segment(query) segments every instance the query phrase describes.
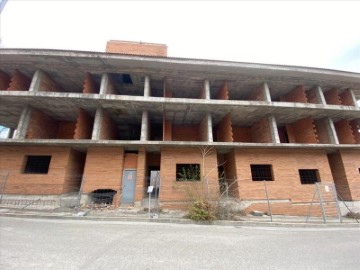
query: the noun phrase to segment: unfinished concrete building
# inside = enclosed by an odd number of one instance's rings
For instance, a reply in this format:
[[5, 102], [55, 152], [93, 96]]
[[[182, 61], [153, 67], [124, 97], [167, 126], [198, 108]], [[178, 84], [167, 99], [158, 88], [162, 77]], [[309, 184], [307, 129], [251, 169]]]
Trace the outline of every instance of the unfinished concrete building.
[[[154, 185], [157, 190], [159, 202], [162, 207], [182, 208], [189, 201], [195, 184], [207, 180], [207, 192], [216, 200], [223, 192], [224, 183], [232, 197], [255, 203], [249, 207], [261, 206], [264, 197], [262, 189], [264, 180], [269, 188], [269, 195], [278, 213], [303, 213], [302, 203], [310, 201], [313, 194], [313, 184], [317, 182], [336, 183], [341, 199], [360, 202], [360, 110], [356, 101], [360, 96], [360, 74], [322, 69], [167, 57], [167, 46], [157, 44], [110, 41], [105, 52], [92, 52], [28, 49], [0, 49], [0, 125], [10, 129], [7, 138], [0, 139], [1, 170], [10, 172], [3, 194], [63, 194], [81, 189], [84, 202], [87, 195], [98, 190], [110, 190], [114, 192], [113, 202], [116, 206], [138, 204], [147, 196], [147, 186]], [[204, 156], [203, 149], [209, 150]]]

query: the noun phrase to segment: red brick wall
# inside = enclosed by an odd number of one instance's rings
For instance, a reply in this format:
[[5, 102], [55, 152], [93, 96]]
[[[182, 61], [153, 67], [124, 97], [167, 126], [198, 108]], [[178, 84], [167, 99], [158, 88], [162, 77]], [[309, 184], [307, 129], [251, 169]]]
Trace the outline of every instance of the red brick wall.
[[216, 99], [225, 100], [229, 100], [229, 96], [228, 87], [227, 81], [224, 81], [224, 82], [216, 98]]
[[319, 120], [315, 120], [314, 123], [316, 129], [316, 133], [318, 138], [319, 143], [326, 144], [330, 143], [329, 136], [327, 128], [326, 120], [324, 119], [317, 119]]
[[[188, 202], [197, 198], [199, 194], [205, 194], [206, 186], [203, 181], [187, 182], [176, 182], [176, 164], [200, 164], [201, 167], [203, 161], [200, 150], [196, 148], [166, 148], [161, 149], [161, 183], [159, 199], [161, 203], [172, 202]], [[217, 156], [215, 151], [214, 151], [206, 157], [204, 161], [205, 163], [204, 169], [205, 175], [208, 175], [208, 179], [210, 194], [211, 198], [219, 197], [219, 188], [217, 166]]]
[[84, 168], [86, 154], [72, 149], [71, 149], [66, 169], [66, 173], [63, 190], [63, 193], [74, 191], [79, 191], [81, 184], [82, 176]]
[[172, 122], [170, 120], [166, 120], [165, 116], [164, 115], [163, 122], [163, 140], [166, 141], [172, 141]]
[[339, 94], [342, 105], [351, 106], [355, 106], [354, 102], [353, 101], [351, 93], [349, 89], [346, 90], [344, 90], [340, 95]]
[[[68, 169], [70, 152], [70, 148], [66, 147], [46, 147], [40, 146], [32, 147], [14, 146], [16, 147], [6, 146], [2, 146], [0, 149], [1, 162], [0, 163], [0, 170], [9, 171], [9, 175], [4, 192], [6, 194], [30, 194], [34, 195], [39, 194], [39, 195], [60, 194], [67, 190], [66, 186], [69, 182], [66, 177]], [[48, 174], [24, 174], [23, 171], [25, 167], [26, 159], [26, 155], [50, 155], [51, 159]]]
[[124, 156], [124, 169], [136, 169], [137, 167], [138, 154], [134, 153], [125, 153]]
[[236, 142], [250, 142], [252, 141], [251, 136], [251, 128], [249, 127], [244, 127], [234, 126], [232, 127], [233, 137], [233, 141]]
[[340, 152], [342, 160], [342, 164], [344, 165], [344, 169], [346, 174], [346, 178], [349, 184], [352, 197], [353, 200], [360, 200], [360, 150], [340, 150]]
[[167, 55], [167, 46], [163, 44], [146, 43], [140, 42], [141, 43], [135, 42], [111, 40], [107, 42], [106, 48], [106, 52], [109, 53], [130, 54], [134, 55], [157, 56], [166, 57]]
[[76, 125], [74, 133], [74, 139], [91, 139], [94, 120], [91, 116], [90, 116], [82, 109], [80, 109], [79, 112], [76, 123]]
[[314, 185], [301, 185], [298, 169], [318, 169], [321, 181], [324, 182], [333, 182], [332, 177], [326, 153], [326, 150], [306, 150], [264, 149], [237, 149], [235, 151], [240, 198], [246, 200], [266, 199], [265, 191], [263, 182], [252, 181], [252, 177], [250, 164], [272, 164], [273, 176], [274, 181], [267, 181], [268, 192], [270, 199], [289, 199], [293, 202], [310, 201], [313, 195], [315, 187]]
[[61, 91], [61, 87], [45, 72], [43, 72], [43, 77], [42, 75], [41, 81], [39, 87], [39, 91], [54, 92], [59, 92]]
[[100, 140], [113, 140], [117, 139], [117, 128], [116, 123], [112, 119], [107, 111], [104, 110], [103, 114], [103, 118], [101, 119], [102, 123], [101, 122]]
[[74, 132], [76, 124], [75, 122], [59, 122], [58, 126], [58, 130], [57, 137], [59, 139], [73, 139], [74, 137]]
[[327, 104], [338, 105], [342, 105], [338, 90], [336, 89], [333, 89], [326, 91], [324, 94], [325, 99]]
[[25, 75], [18, 70], [15, 70], [12, 75], [11, 78], [11, 80], [8, 89], [10, 91], [28, 91], [31, 83], [31, 79], [30, 79]]
[[252, 142], [261, 143], [271, 143], [272, 141], [270, 127], [270, 125], [267, 117], [264, 117], [264, 118], [255, 123], [251, 126], [251, 134]]
[[291, 125], [291, 128], [287, 129], [290, 142], [293, 142], [291, 138], [294, 138], [296, 143], [316, 143], [318, 142], [317, 137], [314, 130], [314, 125], [313, 121], [311, 117], [307, 117], [297, 121]]
[[119, 147], [111, 147], [107, 148], [104, 147], [100, 148], [88, 148], [85, 165], [84, 171], [84, 175], [85, 181], [83, 185], [83, 192], [88, 193], [93, 191], [97, 189], [113, 189], [117, 191], [117, 197], [120, 197], [120, 192], [122, 180], [123, 167], [124, 157], [124, 153], [123, 148]]
[[308, 102], [308, 103], [319, 104], [320, 104], [320, 102], [317, 97], [316, 90], [317, 92], [316, 88], [312, 88], [311, 90], [306, 91], [306, 95]]
[[28, 127], [25, 138], [28, 139], [50, 139], [55, 138], [57, 137], [58, 129], [58, 121], [57, 121], [53, 119], [49, 116], [37, 109], [32, 109], [31, 115]]
[[0, 90], [7, 90], [9, 86], [10, 80], [10, 76], [6, 73], [1, 70], [0, 71]]
[[340, 144], [355, 144], [356, 142], [353, 132], [353, 131], [350, 125], [349, 121], [345, 120], [341, 120], [334, 123], [338, 138]]
[[294, 88], [294, 89], [287, 94], [281, 97], [280, 96], [280, 101], [293, 102], [297, 102], [306, 103], [308, 102], [304, 87], [305, 86], [300, 85]]
[[248, 99], [250, 100], [259, 101], [265, 101], [265, 98], [262, 86], [260, 86], [256, 88], [254, 92], [253, 90], [252, 92]]
[[172, 128], [172, 140], [175, 141], [200, 141], [199, 130], [199, 125], [173, 125]]
[[232, 151], [231, 152], [224, 155], [224, 159], [225, 163], [224, 165], [226, 181], [228, 183], [228, 187], [229, 195], [235, 197], [239, 197], [239, 191], [237, 179], [237, 173], [236, 164], [235, 153], [236, 152]]
[[230, 113], [228, 113], [219, 123], [217, 127], [217, 133], [216, 131], [217, 141], [222, 142], [233, 142], [233, 135], [231, 119]]
[[87, 72], [86, 72], [84, 81], [83, 86], [82, 94], [83, 93], [99, 93], [99, 87], [94, 80], [91, 74]]
[[352, 130], [352, 132], [354, 136], [355, 142], [358, 144], [360, 144], [360, 121], [359, 119], [357, 120], [350, 121], [350, 125]]
[[208, 135], [207, 132], [208, 128], [207, 123], [207, 116], [205, 116], [202, 120], [199, 125], [198, 131], [199, 135], [199, 140], [202, 141], [207, 141], [208, 139], [207, 140]]
[[140, 147], [137, 157], [137, 173], [136, 186], [135, 197], [135, 201], [141, 201], [144, 197], [146, 185], [146, 157], [147, 159], [146, 151], [144, 147]]

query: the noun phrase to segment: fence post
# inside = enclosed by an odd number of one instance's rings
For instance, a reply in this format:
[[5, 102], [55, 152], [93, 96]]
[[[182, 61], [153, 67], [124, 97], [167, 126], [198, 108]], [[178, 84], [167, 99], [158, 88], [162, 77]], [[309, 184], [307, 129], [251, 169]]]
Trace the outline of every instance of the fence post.
[[327, 223], [327, 220], [325, 211], [323, 206], [321, 194], [319, 186], [319, 183], [316, 183], [316, 186], [319, 197], [320, 207], [322, 212], [324, 223]]
[[6, 185], [9, 174], [8, 170], [7, 172], [3, 174], [1, 178], [0, 189], [0, 205], [2, 201], [2, 198]]
[[265, 179], [263, 182], [264, 182], [265, 192], [267, 200], [268, 208], [270, 216], [271, 223], [273, 221], [272, 219], [272, 215], [270, 203], [268, 195], [267, 187]]

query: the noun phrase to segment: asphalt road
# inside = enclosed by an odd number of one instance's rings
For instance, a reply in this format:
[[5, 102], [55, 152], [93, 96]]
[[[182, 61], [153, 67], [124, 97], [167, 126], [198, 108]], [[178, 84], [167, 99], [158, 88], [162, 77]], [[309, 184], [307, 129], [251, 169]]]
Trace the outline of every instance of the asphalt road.
[[4, 270], [11, 269], [67, 269], [202, 269], [348, 269], [360, 269], [360, 228], [267, 228], [169, 224], [149, 223], [66, 220], [36, 219], [27, 219], [4, 217], [0, 217], [0, 269]]

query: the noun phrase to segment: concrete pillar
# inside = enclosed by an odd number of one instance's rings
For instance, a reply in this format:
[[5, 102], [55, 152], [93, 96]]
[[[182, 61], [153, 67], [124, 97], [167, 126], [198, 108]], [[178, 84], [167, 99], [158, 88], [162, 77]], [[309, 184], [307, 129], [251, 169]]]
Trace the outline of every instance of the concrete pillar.
[[336, 131], [333, 121], [331, 118], [327, 117], [326, 119], [325, 117], [327, 129], [330, 143], [333, 144], [339, 144], [339, 142]]
[[204, 93], [205, 99], [209, 100], [210, 98], [210, 84], [209, 80], [206, 79], [204, 82], [204, 86], [203, 84], [204, 89]]
[[14, 134], [14, 130], [15, 131], [13, 128], [9, 128], [7, 136], [8, 140], [9, 139], [13, 138]]
[[100, 134], [102, 122], [102, 120], [104, 112], [102, 108], [100, 107], [98, 107], [96, 111], [95, 118], [94, 117], [94, 122], [92, 134], [92, 140], [99, 140], [100, 138]]
[[19, 122], [17, 127], [17, 131], [15, 135], [15, 138], [18, 139], [25, 139], [26, 134], [28, 129], [29, 124], [32, 111], [32, 108], [28, 106], [27, 107], [23, 109]]
[[206, 116], [207, 118], [207, 141], [209, 142], [213, 142], [212, 124], [212, 120], [210, 112], [209, 114], [208, 112]]
[[44, 71], [37, 69], [33, 77], [30, 85], [29, 92], [38, 92], [39, 90], [41, 81], [44, 73], [42, 72]]
[[108, 93], [109, 81], [109, 74], [106, 73], [102, 75], [101, 81], [99, 94], [106, 94]]
[[271, 97], [269, 88], [267, 83], [265, 81], [262, 86], [263, 93], [265, 101], [264, 99], [264, 101], [271, 102]]
[[147, 111], [143, 111], [142, 116], [141, 131], [141, 135], [140, 140], [143, 141], [147, 141], [149, 138], [149, 128], [148, 130], [149, 124], [149, 120], [148, 113]]
[[274, 116], [273, 115], [269, 115], [268, 118], [270, 129], [272, 140], [273, 143], [280, 143], [280, 140], [277, 127], [276, 120]]
[[355, 97], [354, 93], [352, 89], [348, 89], [348, 90], [353, 101], [354, 106], [357, 108], [359, 108], [359, 106]]
[[151, 93], [150, 86], [150, 80], [149, 76], [145, 76], [144, 87], [144, 97], [149, 97]]
[[317, 99], [320, 104], [326, 105], [326, 101], [322, 90], [320, 86], [316, 86], [318, 87], [315, 87], [315, 91]]

